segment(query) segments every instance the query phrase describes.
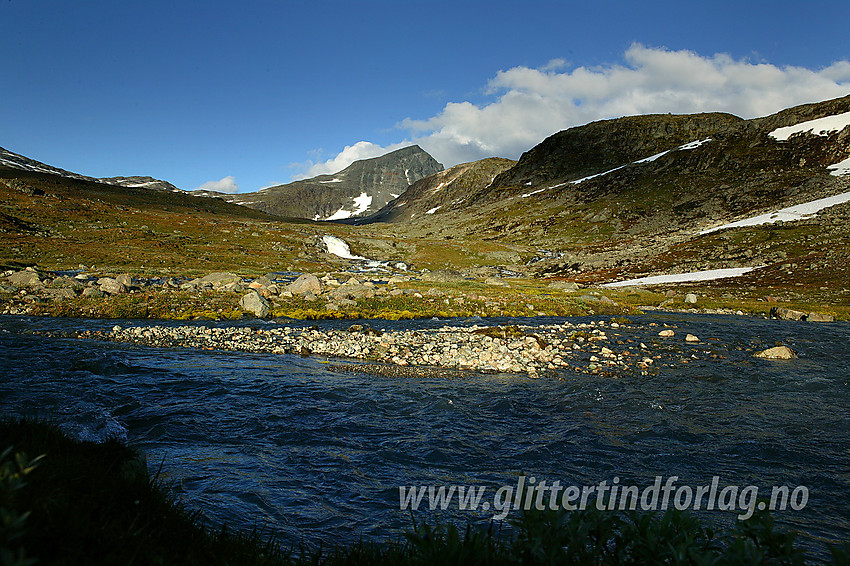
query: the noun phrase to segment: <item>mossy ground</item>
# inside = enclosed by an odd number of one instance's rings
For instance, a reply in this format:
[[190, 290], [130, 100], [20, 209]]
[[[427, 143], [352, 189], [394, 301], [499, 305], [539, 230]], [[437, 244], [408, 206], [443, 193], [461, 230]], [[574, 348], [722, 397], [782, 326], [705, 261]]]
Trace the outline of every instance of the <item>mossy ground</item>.
[[[270, 317], [306, 320], [331, 319], [376, 319], [399, 320], [419, 318], [564, 316], [623, 315], [639, 313], [645, 306], [696, 312], [719, 309], [766, 317], [773, 306], [833, 315], [836, 320], [850, 320], [850, 301], [835, 301], [834, 293], [817, 290], [804, 292], [762, 287], [732, 287], [706, 284], [614, 289], [582, 289], [570, 292], [549, 288], [546, 281], [511, 278], [509, 288], [494, 287], [480, 282], [436, 283], [408, 282], [398, 287], [419, 290], [421, 295], [383, 296], [357, 300], [354, 305], [343, 305], [334, 310], [328, 308], [329, 298], [308, 301], [298, 297], [272, 297]], [[233, 320], [251, 316], [238, 305], [243, 293], [220, 291], [188, 291], [153, 288], [142, 292], [98, 298], [44, 299], [34, 293], [24, 296], [0, 292], [0, 305], [9, 303], [23, 308], [26, 314], [41, 316], [131, 319], [194, 320], [200, 319]], [[699, 296], [696, 304], [685, 304], [684, 298], [689, 292]], [[666, 292], [674, 288], [674, 296], [668, 297]]]

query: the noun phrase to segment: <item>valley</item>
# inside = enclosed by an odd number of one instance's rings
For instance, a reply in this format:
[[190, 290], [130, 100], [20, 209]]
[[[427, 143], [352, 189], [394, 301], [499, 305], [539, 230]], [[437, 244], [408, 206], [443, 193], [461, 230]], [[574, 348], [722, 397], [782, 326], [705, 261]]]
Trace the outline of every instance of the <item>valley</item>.
[[[548, 138], [515, 161], [497, 157], [444, 169], [417, 146], [354, 164], [340, 173], [244, 195], [194, 195], [146, 177], [97, 179], [60, 170], [4, 150], [0, 173], [0, 264], [10, 274], [28, 267], [46, 273], [87, 273], [95, 277], [126, 275], [161, 286], [166, 279], [183, 283], [213, 272], [233, 272], [247, 283], [266, 274], [310, 273], [344, 279], [362, 272], [379, 285], [394, 276], [418, 295], [435, 288], [467, 301], [471, 295], [506, 301], [508, 313], [522, 312], [531, 297], [546, 297], [547, 304], [530, 310], [547, 314], [583, 314], [600, 310], [595, 301], [577, 301], [587, 292], [551, 294], [549, 284], [563, 282], [608, 298], [623, 312], [644, 307], [723, 309], [764, 314], [776, 305], [846, 317], [850, 306], [850, 202], [850, 178], [840, 166], [850, 152], [850, 97], [788, 109], [763, 119], [743, 120], [727, 114], [659, 115], [620, 118], [572, 128]], [[18, 286], [4, 285], [1, 295], [29, 313], [109, 316], [109, 293], [97, 302], [80, 295], [23, 299]], [[360, 308], [325, 310], [324, 303], [307, 305], [276, 295], [277, 312], [329, 318], [406, 311], [428, 316], [444, 313], [493, 315], [506, 309]], [[611, 288], [604, 285], [659, 275], [729, 269], [747, 270], [734, 278]], [[202, 309], [200, 300], [180, 299], [188, 307], [173, 316], [239, 316], [239, 296], [220, 298], [216, 309]], [[374, 263], [330, 253], [325, 235], [343, 240], [352, 254]], [[411, 181], [408, 189], [387, 189], [385, 179], [401, 176]], [[702, 297], [697, 306], [680, 302], [690, 292]], [[76, 301], [86, 306], [71, 309], [58, 305]], [[151, 316], [170, 316], [150, 308]], [[429, 272], [451, 274], [436, 279]]]

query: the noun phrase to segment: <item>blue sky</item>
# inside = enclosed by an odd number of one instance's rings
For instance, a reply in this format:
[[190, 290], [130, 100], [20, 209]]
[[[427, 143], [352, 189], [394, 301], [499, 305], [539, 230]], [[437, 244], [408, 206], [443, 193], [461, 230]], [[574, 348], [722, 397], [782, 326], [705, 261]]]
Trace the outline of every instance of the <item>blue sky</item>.
[[189, 190], [202, 185], [244, 193], [297, 177], [338, 170], [357, 158], [369, 157], [416, 142], [447, 166], [492, 155], [515, 158], [553, 132], [596, 119], [646, 112], [729, 111], [745, 117], [767, 114], [790, 105], [850, 94], [850, 43], [846, 34], [850, 3], [843, 1], [704, 2], [500, 2], [255, 2], [183, 1], [153, 2], [0, 0], [0, 147], [69, 170], [93, 176], [152, 175]]

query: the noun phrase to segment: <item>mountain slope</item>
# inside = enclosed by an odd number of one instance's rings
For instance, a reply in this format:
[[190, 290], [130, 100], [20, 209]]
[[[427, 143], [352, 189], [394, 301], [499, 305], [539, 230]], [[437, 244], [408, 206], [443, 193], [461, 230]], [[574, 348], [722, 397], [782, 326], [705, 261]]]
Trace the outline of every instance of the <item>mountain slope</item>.
[[119, 176], [121, 177], [100, 178], [99, 181], [109, 184], [127, 187], [131, 187], [176, 192], [184, 192], [172, 184], [166, 181], [155, 179], [149, 176], [133, 176], [127, 177]]
[[[376, 158], [357, 161], [335, 175], [325, 175], [267, 188], [257, 192], [232, 195], [215, 195], [228, 201], [278, 215], [319, 220], [341, 220], [353, 217], [362, 217], [376, 212], [418, 180], [443, 170], [443, 166], [417, 146], [410, 146]], [[203, 196], [212, 196], [208, 192]]]
[[178, 192], [183, 192], [170, 183], [147, 176], [142, 177], [138, 176], [124, 177], [96, 178], [75, 173], [51, 166], [12, 152], [0, 147], [0, 165], [19, 170], [40, 173], [45, 173], [67, 178], [134, 188], [142, 188], [165, 191]]
[[516, 164], [516, 161], [500, 158], [489, 158], [480, 161], [458, 165], [415, 182], [400, 196], [391, 201], [375, 214], [363, 220], [363, 223], [376, 222], [398, 222], [412, 219], [418, 216], [422, 218], [461, 206], [469, 196], [490, 185], [496, 176]]
[[[469, 188], [463, 201], [447, 200], [427, 220], [427, 233], [419, 216], [386, 213], [378, 219], [394, 223], [393, 232], [524, 247], [528, 270], [541, 274], [570, 274], [588, 281], [609, 280], [628, 274], [776, 264], [784, 265], [790, 257], [806, 258], [839, 277], [848, 275], [848, 266], [838, 266], [835, 253], [845, 253], [847, 232], [839, 219], [846, 218], [850, 203], [837, 205], [821, 216], [789, 223], [747, 228], [741, 238], [728, 229], [706, 235], [700, 232], [740, 219], [850, 191], [850, 167], [850, 121], [842, 122], [842, 116], [850, 111], [850, 97], [792, 108], [763, 118], [745, 120], [725, 114], [663, 115], [632, 117], [593, 123], [556, 134], [524, 154], [515, 166], [499, 174], [491, 184]], [[413, 192], [414, 187], [394, 203], [427, 211], [437, 206], [425, 190]], [[832, 129], [810, 132], [807, 121], [827, 117]], [[786, 138], [776, 133], [777, 129], [797, 125], [799, 132]]]
[[729, 114], [709, 113], [692, 115], [652, 115], [634, 116], [595, 122], [556, 133], [522, 155], [516, 166], [499, 176], [493, 183], [494, 188], [515, 185], [538, 185], [555, 179], [584, 177], [644, 158], [686, 143], [706, 138], [721, 130], [741, 124], [744, 120]]

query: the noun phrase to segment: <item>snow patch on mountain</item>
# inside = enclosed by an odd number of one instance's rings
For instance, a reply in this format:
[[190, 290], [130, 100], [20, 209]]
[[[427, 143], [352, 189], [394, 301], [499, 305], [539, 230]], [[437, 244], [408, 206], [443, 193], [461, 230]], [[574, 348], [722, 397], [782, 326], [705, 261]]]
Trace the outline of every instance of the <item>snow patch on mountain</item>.
[[634, 286], [664, 284], [697, 281], [705, 281], [733, 277], [738, 277], [763, 266], [758, 267], [730, 268], [709, 270], [677, 274], [651, 276], [617, 282], [607, 283], [600, 286], [610, 288]]
[[831, 175], [835, 176], [839, 176], [850, 175], [850, 157], [840, 162], [829, 166], [826, 168], [832, 170]]
[[[630, 165], [646, 163], [654, 161], [665, 155], [674, 151], [687, 151], [695, 149], [711, 141], [712, 137], [701, 140], [697, 140], [684, 144], [673, 149], [664, 151], [642, 159], [631, 162], [603, 172], [591, 175], [575, 180], [568, 182], [576, 185], [588, 180], [599, 177], [604, 176], [622, 169]], [[562, 183], [560, 184], [543, 188], [521, 195], [524, 198], [542, 192], [542, 191], [562, 186], [568, 183]], [[530, 181], [525, 185], [531, 185]]]
[[760, 215], [726, 224], [713, 228], [701, 231], [700, 236], [723, 229], [762, 225], [782, 221], [786, 222], [808, 218], [814, 216], [823, 209], [850, 201], [850, 192], [840, 194], [781, 209], [775, 212]]
[[357, 197], [353, 198], [355, 209], [351, 211], [345, 210], [345, 206], [341, 207], [338, 211], [325, 219], [327, 221], [340, 220], [349, 218], [360, 214], [366, 211], [372, 203], [373, 198], [364, 192]]
[[768, 135], [778, 141], [786, 141], [793, 135], [805, 132], [820, 136], [825, 136], [833, 132], [842, 130], [850, 124], [850, 112], [843, 113], [803, 122], [793, 126], [782, 127], [772, 131]]

